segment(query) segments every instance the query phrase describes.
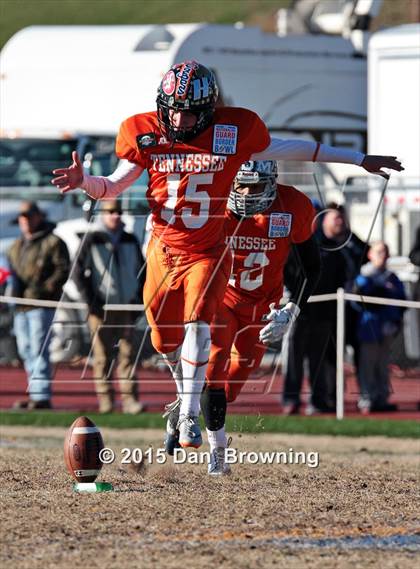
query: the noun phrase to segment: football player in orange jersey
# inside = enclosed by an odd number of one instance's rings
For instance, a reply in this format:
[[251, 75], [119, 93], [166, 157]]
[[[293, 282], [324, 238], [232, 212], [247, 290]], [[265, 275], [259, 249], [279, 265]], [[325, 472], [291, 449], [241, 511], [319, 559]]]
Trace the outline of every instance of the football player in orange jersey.
[[[233, 255], [233, 268], [223, 303], [212, 324], [212, 345], [206, 380], [206, 386], [201, 399], [201, 407], [205, 420], [210, 447], [210, 460], [208, 471], [210, 475], [228, 474], [230, 466], [224, 462], [226, 442], [225, 426], [226, 403], [235, 401], [251, 372], [259, 367], [266, 345], [280, 340], [298, 316], [301, 308], [315, 288], [321, 267], [317, 242], [312, 236], [315, 212], [311, 202], [305, 195], [292, 186], [276, 185], [277, 166], [275, 161], [247, 161], [239, 170], [229, 197], [227, 212], [227, 239]], [[283, 294], [283, 269], [293, 245], [300, 263], [301, 271], [287, 304], [282, 308], [276, 308]]]
[[122, 161], [114, 173], [106, 177], [85, 175], [77, 152], [72, 153], [73, 162], [69, 167], [55, 170], [52, 182], [62, 193], [80, 187], [95, 200], [114, 198], [127, 188], [146, 170], [150, 176], [147, 196], [153, 215], [153, 234], [148, 248], [146, 281], [144, 289], [144, 299], [154, 347], [163, 355], [171, 370], [181, 395], [180, 414], [178, 424], [180, 445], [198, 448], [202, 441], [198, 420], [200, 396], [204, 382], [210, 346], [210, 323], [223, 298], [231, 263], [229, 249], [224, 246], [224, 211], [232, 182], [241, 164], [248, 159], [275, 159], [353, 163], [375, 172], [385, 167], [401, 170], [401, 165], [395, 157], [371, 156], [307, 141], [271, 139], [266, 127], [259, 117], [250, 110], [233, 107], [216, 108], [218, 92], [214, 74], [196, 61], [186, 61], [175, 65], [165, 74], [158, 88], [157, 110], [132, 116], [122, 122], [116, 141], [116, 153]]
[[[269, 344], [282, 338], [316, 285], [320, 269], [320, 260], [317, 242], [312, 236], [315, 211], [310, 200], [302, 193], [290, 186], [277, 185], [277, 165], [275, 161], [247, 161], [239, 169], [229, 196], [226, 214], [226, 243], [231, 249], [233, 260], [232, 271], [222, 304], [213, 320], [211, 330], [212, 344], [205, 389], [201, 398], [201, 407], [205, 420], [210, 447], [209, 475], [225, 474], [230, 470], [224, 459], [226, 436], [224, 428], [227, 402], [235, 401], [251, 372], [259, 367], [265, 348], [264, 344]], [[287, 305], [282, 309], [274, 308], [283, 295], [283, 269], [293, 244], [301, 264], [301, 273]], [[176, 432], [165, 441], [167, 450], [171, 455], [177, 444]], [[172, 417], [172, 423], [176, 425], [176, 417]]]

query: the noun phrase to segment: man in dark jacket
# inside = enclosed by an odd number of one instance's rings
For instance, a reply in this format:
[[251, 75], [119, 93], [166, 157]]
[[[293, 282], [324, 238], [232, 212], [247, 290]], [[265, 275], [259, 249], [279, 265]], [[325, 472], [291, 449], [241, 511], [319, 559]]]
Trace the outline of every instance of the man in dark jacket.
[[[44, 215], [35, 202], [24, 201], [21, 205], [17, 220], [22, 234], [12, 245], [8, 253], [9, 263], [13, 278], [12, 296], [29, 299], [58, 301], [62, 293], [62, 288], [68, 277], [69, 271], [69, 255], [65, 243], [53, 233], [54, 224], [46, 220]], [[16, 402], [15, 408], [32, 410], [50, 408], [51, 388], [51, 373], [49, 355], [49, 348], [52, 332], [52, 324], [56, 308], [25, 305], [17, 305], [14, 318], [14, 327], [19, 354], [24, 364], [28, 377], [29, 400]]]
[[[334, 411], [336, 313], [336, 300], [318, 303], [310, 303], [305, 305], [296, 323], [290, 339], [283, 397], [283, 413], [287, 415], [299, 413], [305, 358], [308, 358], [311, 395], [309, 403], [306, 409], [306, 414], [311, 415], [317, 413]], [[321, 270], [318, 282], [312, 295], [335, 293], [339, 287], [343, 287], [346, 281], [346, 261], [340, 250], [328, 250], [327, 241], [321, 232], [317, 234], [317, 240], [320, 246]], [[301, 263], [297, 251], [293, 249], [285, 267], [285, 285], [290, 289], [299, 277], [301, 270]]]
[[100, 413], [110, 413], [114, 407], [114, 392], [111, 381], [113, 369], [113, 362], [118, 351], [118, 364], [117, 373], [119, 380], [123, 412], [133, 414], [141, 413], [143, 406], [137, 401], [135, 378], [136, 351], [134, 341], [134, 325], [137, 313], [129, 311], [104, 311], [104, 304], [136, 304], [142, 302], [142, 292], [144, 280], [144, 260], [141, 254], [139, 243], [135, 236], [126, 232], [121, 219], [121, 206], [117, 200], [101, 201], [101, 229], [90, 232], [86, 235], [75, 264], [74, 278], [89, 308], [88, 322], [92, 337], [93, 365]]
[[[326, 250], [340, 250], [346, 262], [346, 280], [345, 287], [348, 291], [352, 291], [354, 280], [360, 272], [362, 266], [368, 262], [369, 245], [351, 231], [350, 222], [345, 207], [332, 202], [327, 205], [326, 213], [323, 215], [322, 224], [322, 231]], [[347, 302], [345, 316], [346, 328], [345, 332], [346, 338], [346, 344], [351, 346], [353, 350], [353, 357], [357, 375], [359, 377], [359, 368], [360, 342], [357, 334], [358, 314], [353, 305]]]
[[359, 273], [361, 266], [368, 262], [368, 255], [369, 245], [357, 236], [351, 229], [348, 215], [344, 206], [332, 202], [327, 205], [325, 212], [322, 216], [322, 231], [324, 243], [324, 248], [330, 250], [336, 250], [340, 249], [346, 261], [347, 271], [347, 277], [349, 281], [353, 281]]

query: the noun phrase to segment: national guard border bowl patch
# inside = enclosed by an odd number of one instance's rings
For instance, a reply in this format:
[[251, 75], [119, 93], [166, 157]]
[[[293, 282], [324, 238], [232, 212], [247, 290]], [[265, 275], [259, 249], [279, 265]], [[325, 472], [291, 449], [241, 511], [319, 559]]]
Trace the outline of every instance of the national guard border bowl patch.
[[270, 214], [269, 229], [268, 236], [272, 238], [281, 238], [288, 237], [290, 233], [291, 229], [292, 221], [292, 213], [279, 213], [275, 212]]
[[214, 125], [213, 144], [213, 154], [232, 155], [236, 153], [237, 140], [238, 132], [238, 127], [233, 125], [216, 124]]
[[149, 132], [151, 133], [141, 134], [136, 137], [137, 145], [140, 150], [144, 148], [146, 148], [157, 145], [157, 143], [156, 136], [154, 132]]

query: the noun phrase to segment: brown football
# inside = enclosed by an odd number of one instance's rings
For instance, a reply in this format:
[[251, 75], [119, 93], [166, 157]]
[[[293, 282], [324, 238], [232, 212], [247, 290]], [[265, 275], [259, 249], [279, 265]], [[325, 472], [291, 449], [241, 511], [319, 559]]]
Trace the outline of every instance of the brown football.
[[100, 431], [88, 417], [81, 416], [74, 421], [67, 432], [64, 443], [64, 456], [66, 467], [73, 478], [78, 482], [94, 482], [100, 472], [102, 465], [99, 455], [100, 451], [104, 448], [103, 440]]

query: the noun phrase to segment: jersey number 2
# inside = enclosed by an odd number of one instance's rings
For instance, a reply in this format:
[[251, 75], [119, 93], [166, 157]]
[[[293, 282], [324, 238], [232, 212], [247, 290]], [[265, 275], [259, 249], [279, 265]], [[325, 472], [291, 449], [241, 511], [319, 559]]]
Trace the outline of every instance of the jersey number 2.
[[[269, 259], [264, 252], [252, 252], [244, 259], [244, 267], [248, 269], [240, 273], [240, 280], [239, 284], [240, 288], [250, 291], [256, 290], [258, 288], [263, 285], [263, 271], [257, 276], [253, 278], [254, 273], [269, 265]], [[231, 277], [230, 282], [231, 286], [235, 286], [235, 277]]]

